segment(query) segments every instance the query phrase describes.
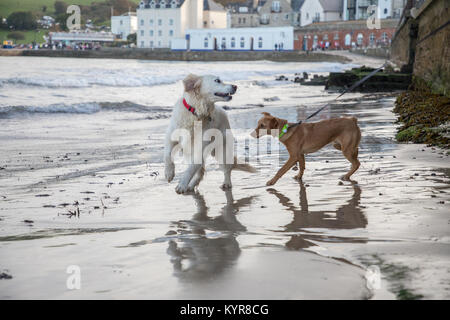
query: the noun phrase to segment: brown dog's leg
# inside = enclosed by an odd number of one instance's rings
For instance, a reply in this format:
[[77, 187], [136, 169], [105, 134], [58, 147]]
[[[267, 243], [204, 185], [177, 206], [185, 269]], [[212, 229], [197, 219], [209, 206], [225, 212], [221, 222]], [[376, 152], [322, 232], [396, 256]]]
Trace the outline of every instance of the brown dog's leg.
[[300, 172], [294, 178], [298, 180], [301, 180], [304, 172], [305, 170], [305, 158], [303, 154], [301, 155], [300, 156], [298, 162], [299, 162]]
[[278, 180], [280, 178], [297, 162], [297, 159], [292, 157], [290, 157], [286, 163], [283, 166], [276, 174], [273, 178], [266, 183], [267, 186], [274, 185]]
[[358, 159], [358, 147], [354, 148], [348, 148], [345, 150], [343, 150], [343, 153], [346, 158], [350, 161], [352, 165], [350, 170], [349, 171], [343, 178], [345, 180], [350, 180], [350, 176], [359, 168], [360, 164], [359, 160]]

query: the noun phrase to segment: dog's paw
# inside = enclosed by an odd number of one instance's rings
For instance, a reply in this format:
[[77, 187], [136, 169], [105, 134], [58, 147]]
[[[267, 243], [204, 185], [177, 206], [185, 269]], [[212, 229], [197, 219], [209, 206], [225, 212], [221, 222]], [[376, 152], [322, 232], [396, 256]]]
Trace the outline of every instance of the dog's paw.
[[170, 166], [166, 166], [165, 171], [165, 177], [168, 182], [171, 182], [173, 179], [175, 175], [175, 173], [174, 166], [172, 165]]
[[179, 183], [175, 189], [176, 193], [181, 194], [186, 193], [188, 189], [188, 186], [186, 185], [180, 184]]
[[232, 187], [231, 183], [224, 183], [221, 185], [221, 189], [224, 190], [228, 190], [232, 189]]
[[270, 186], [275, 184], [276, 182], [276, 180], [272, 179], [270, 180], [266, 183], [266, 186]]
[[175, 191], [179, 194], [184, 194], [194, 192], [195, 188], [196, 187], [181, 184], [177, 184], [179, 185], [175, 188]]
[[345, 181], [350, 181], [350, 178], [345, 175], [343, 176], [342, 177], [341, 175], [340, 180]]

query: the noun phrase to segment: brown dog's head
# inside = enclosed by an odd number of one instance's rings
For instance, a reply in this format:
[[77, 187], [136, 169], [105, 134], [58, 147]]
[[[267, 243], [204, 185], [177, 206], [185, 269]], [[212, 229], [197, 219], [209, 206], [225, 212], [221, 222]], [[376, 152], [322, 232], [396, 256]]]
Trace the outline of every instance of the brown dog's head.
[[255, 138], [259, 138], [263, 136], [268, 134], [272, 134], [271, 130], [278, 130], [279, 128], [279, 119], [266, 112], [262, 112], [263, 116], [262, 118], [258, 120], [258, 123], [256, 128], [251, 134], [251, 136]]

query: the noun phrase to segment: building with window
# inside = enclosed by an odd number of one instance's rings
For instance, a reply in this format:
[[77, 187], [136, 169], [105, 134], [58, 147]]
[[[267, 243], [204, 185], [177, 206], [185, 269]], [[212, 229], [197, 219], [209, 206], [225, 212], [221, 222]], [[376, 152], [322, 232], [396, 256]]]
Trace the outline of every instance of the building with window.
[[291, 0], [248, 0], [244, 2], [232, 3], [227, 6], [230, 14], [230, 24], [231, 28], [265, 27], [293, 26], [296, 19], [296, 16], [292, 9]]
[[260, 7], [258, 11], [260, 20], [259, 19], [260, 26], [270, 27], [289, 26], [293, 25], [294, 18], [294, 14], [291, 6], [291, 2], [287, 0], [268, 0], [264, 2], [260, 1]]
[[118, 16], [111, 16], [111, 32], [119, 38], [126, 41], [128, 35], [131, 34], [136, 33], [138, 24], [137, 23], [137, 17], [135, 12], [128, 12]]
[[174, 49], [182, 50], [201, 51], [270, 51], [277, 50], [288, 51], [293, 50], [293, 27], [286, 27], [249, 28], [206, 29], [191, 29], [186, 31], [186, 38], [184, 43], [178, 42], [179, 47]]
[[343, 10], [342, 14], [343, 20], [359, 20], [366, 19], [374, 15], [380, 19], [391, 19], [389, 18], [398, 19], [401, 17], [406, 0], [343, 0]]
[[225, 10], [220, 10], [220, 6], [214, 3], [213, 0], [142, 0], [137, 9], [137, 21], [138, 25], [137, 40], [137, 46], [141, 48], [170, 48], [173, 40], [176, 39], [184, 38], [187, 29], [202, 28], [206, 25], [212, 28], [227, 28], [227, 22]]
[[403, 8], [406, 0], [245, 0], [242, 2], [228, 3], [227, 8], [229, 12], [230, 26], [232, 28], [288, 26], [300, 27], [315, 23], [348, 20], [359, 20], [366, 19], [376, 12], [380, 19], [388, 19], [392, 18], [399, 19], [403, 11]]
[[297, 7], [294, 7], [294, 11], [298, 16], [296, 25], [301, 26], [310, 25], [308, 24], [319, 22], [337, 21], [342, 20], [342, 8], [343, 0], [303, 0], [294, 2]]
[[260, 17], [258, 12], [258, 8], [259, 0], [248, 0], [242, 4], [242, 2], [232, 3], [227, 6], [229, 14], [229, 18], [230, 22], [229, 25], [231, 28], [240, 28], [257, 27], [261, 24], [259, 23]]
[[380, 22], [380, 29], [368, 29], [365, 20], [349, 21], [323, 22], [313, 23], [295, 30], [294, 39], [294, 46], [295, 50], [311, 50], [320, 49], [323, 47], [330, 49], [347, 49], [355, 47], [359, 47], [363, 48], [389, 46], [399, 20], [393, 19], [382, 19]]
[[362, 19], [366, 19], [374, 15], [380, 19], [384, 19], [391, 16], [392, 6], [392, 0], [355, 0], [355, 20]]
[[217, 3], [212, 0], [204, 0], [203, 24], [203, 28], [226, 28], [228, 24], [227, 17], [228, 16], [227, 12], [223, 6]]

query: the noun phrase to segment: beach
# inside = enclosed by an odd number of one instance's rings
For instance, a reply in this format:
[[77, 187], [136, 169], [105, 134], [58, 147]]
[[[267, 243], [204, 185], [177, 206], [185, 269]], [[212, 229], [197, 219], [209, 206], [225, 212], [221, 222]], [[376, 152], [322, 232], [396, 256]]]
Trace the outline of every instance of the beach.
[[[382, 60], [346, 54], [354, 60], [350, 63], [318, 62], [162, 62], [137, 60], [27, 57], [0, 57], [0, 299], [420, 299], [450, 299], [450, 204], [449, 194], [450, 170], [448, 152], [437, 148], [395, 142], [396, 118], [392, 111], [396, 95], [392, 93], [361, 94], [349, 93], [332, 103], [339, 94], [325, 92], [322, 86], [304, 86], [288, 81], [275, 81], [276, 76], [285, 75], [292, 81], [296, 73], [324, 75], [362, 65], [377, 67], [383, 64]], [[164, 180], [163, 139], [173, 105], [182, 93], [182, 79], [189, 73], [219, 75], [223, 81], [238, 85], [238, 91], [231, 102], [217, 104], [227, 111], [237, 144], [249, 141], [249, 147], [237, 150], [240, 157], [251, 157], [257, 143], [248, 137], [264, 110], [292, 122], [304, 119], [328, 101], [332, 105], [311, 121], [342, 116], [356, 116], [362, 132], [359, 156], [361, 167], [352, 178], [355, 182], [342, 182], [338, 179], [348, 170], [349, 164], [340, 152], [329, 146], [306, 157], [306, 170], [301, 183], [291, 178], [298, 172], [290, 171], [272, 187], [264, 186], [289, 156], [283, 146], [251, 163], [258, 169], [258, 173], [232, 172], [232, 191], [221, 191], [222, 173], [212, 162], [196, 194], [178, 195], [174, 189], [185, 166], [177, 164], [175, 180], [170, 184]], [[68, 280], [74, 267], [80, 271], [81, 285], [77, 290], [69, 287]], [[368, 270], [380, 270], [381, 285], [368, 286]]]

